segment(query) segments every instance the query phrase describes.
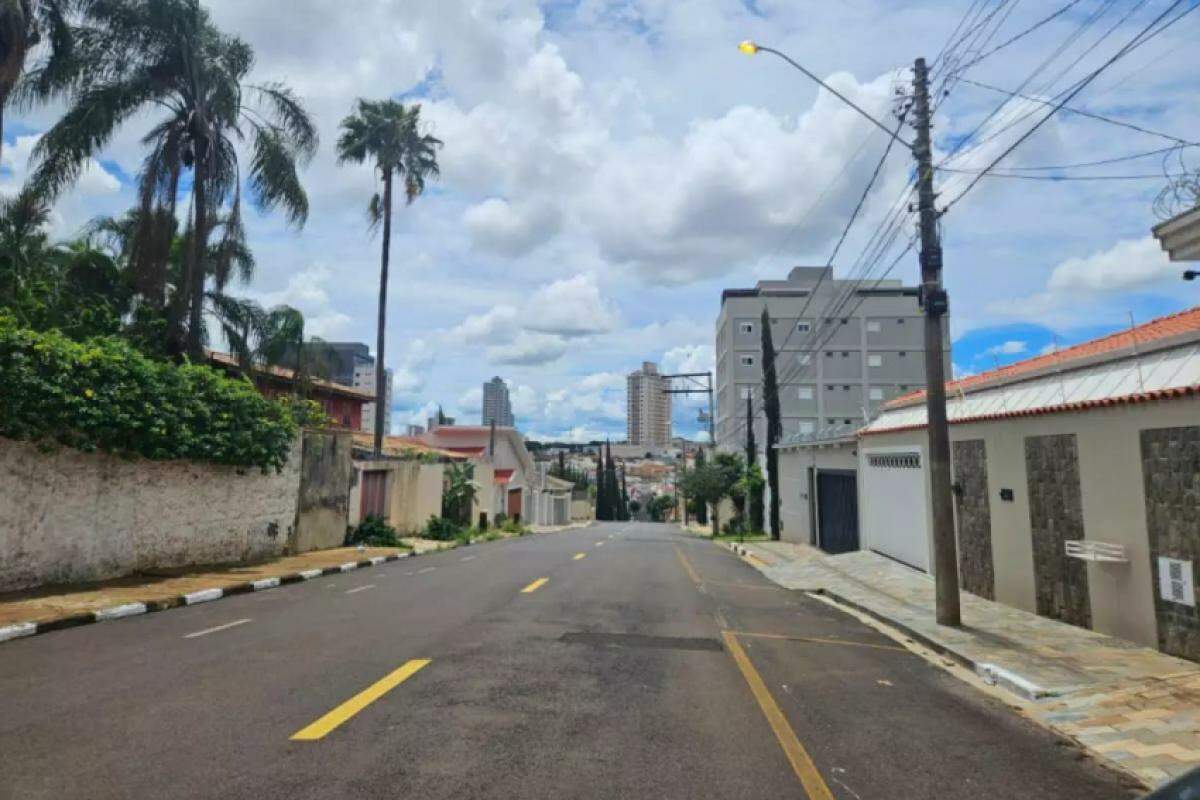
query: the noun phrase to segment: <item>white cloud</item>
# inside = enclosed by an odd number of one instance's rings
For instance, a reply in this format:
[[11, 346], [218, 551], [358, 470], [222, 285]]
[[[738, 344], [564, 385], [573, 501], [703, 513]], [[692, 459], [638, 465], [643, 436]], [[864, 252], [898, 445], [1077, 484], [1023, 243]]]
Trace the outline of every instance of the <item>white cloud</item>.
[[1028, 348], [1027, 342], [1016, 340], [1009, 340], [986, 349], [982, 355], [996, 356], [1003, 355], [1015, 355], [1025, 353]]
[[513, 365], [542, 365], [557, 360], [568, 350], [568, 343], [558, 336], [520, 331], [510, 343], [488, 347], [487, 352], [488, 359], [496, 364]]
[[463, 215], [463, 221], [472, 238], [473, 243], [477, 248], [510, 257], [522, 256], [552, 238], [560, 229], [561, 217], [555, 208], [543, 205], [511, 204], [502, 198], [490, 198], [480, 203], [469, 207]]
[[522, 317], [524, 327], [529, 330], [560, 335], [569, 338], [588, 336], [613, 330], [620, 320], [616, 311], [601, 294], [594, 275], [588, 274], [554, 282], [537, 291], [525, 308]]
[[476, 386], [469, 389], [460, 396], [458, 403], [458, 408], [464, 413], [478, 414], [482, 408], [482, 387]]
[[484, 344], [495, 340], [510, 341], [514, 338], [518, 314], [517, 309], [508, 305], [498, 305], [484, 313], [469, 316], [450, 331], [451, 338], [469, 344]]
[[715, 375], [715, 350], [712, 345], [704, 344], [679, 346], [671, 349], [664, 354], [662, 361], [662, 370], [667, 373], [688, 373], [711, 372]]
[[1133, 291], [1150, 288], [1178, 280], [1179, 267], [1171, 263], [1155, 239], [1147, 237], [1139, 239], [1121, 241], [1109, 249], [1093, 253], [1085, 257], [1068, 259], [1055, 267], [1047, 283], [1048, 291], [1066, 294], [1080, 291], [1102, 293]]

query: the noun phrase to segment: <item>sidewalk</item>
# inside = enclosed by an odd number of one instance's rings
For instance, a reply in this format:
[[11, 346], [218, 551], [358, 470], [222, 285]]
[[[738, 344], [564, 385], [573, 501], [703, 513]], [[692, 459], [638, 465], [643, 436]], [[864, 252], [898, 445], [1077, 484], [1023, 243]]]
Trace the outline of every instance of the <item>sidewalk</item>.
[[318, 575], [327, 570], [341, 570], [349, 565], [366, 566], [394, 559], [406, 551], [396, 548], [368, 548], [364, 550], [349, 547], [305, 553], [256, 564], [163, 571], [158, 576], [138, 575], [92, 584], [67, 587], [60, 586], [22, 592], [0, 594], [0, 631], [32, 625], [44, 630], [96, 621], [95, 616], [105, 619], [163, 609], [199, 601], [186, 599], [202, 595], [209, 599], [243, 591], [276, 586], [294, 577]]
[[832, 557], [808, 546], [771, 541], [737, 546], [766, 577], [788, 588], [823, 593], [899, 629], [924, 644], [975, 671], [986, 682], [1001, 686], [1025, 701], [1019, 704], [1028, 715], [1126, 770], [1152, 787], [1200, 764], [1200, 665], [1121, 640], [962, 593], [963, 628], [953, 629], [937, 625], [933, 618], [934, 584], [931, 577], [866, 550]]

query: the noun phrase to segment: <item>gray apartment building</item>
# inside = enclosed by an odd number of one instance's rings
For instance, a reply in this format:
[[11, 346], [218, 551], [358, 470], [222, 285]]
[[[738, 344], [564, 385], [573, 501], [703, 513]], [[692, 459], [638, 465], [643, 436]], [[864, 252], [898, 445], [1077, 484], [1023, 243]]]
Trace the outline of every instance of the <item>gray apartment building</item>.
[[924, 386], [923, 316], [919, 307], [916, 287], [905, 287], [900, 280], [865, 283], [834, 279], [830, 267], [795, 267], [785, 280], [760, 281], [755, 288], [724, 290], [716, 330], [716, 438], [719, 448], [735, 450], [744, 447], [747, 397], [751, 397], [757, 442], [765, 442], [765, 421], [762, 409], [761, 317], [765, 305], [771, 320], [784, 435], [840, 433], [862, 426], [888, 400]]
[[508, 387], [500, 377], [497, 376], [483, 384], [483, 393], [481, 415], [481, 421], [484, 426], [489, 426], [494, 421], [498, 427], [515, 427]]
[[[324, 342], [320, 348], [323, 370], [330, 381], [374, 393], [376, 389], [375, 376], [375, 360], [367, 344], [356, 342]], [[392, 372], [389, 368], [385, 373], [385, 433], [391, 433]], [[364, 404], [362, 415], [362, 431], [374, 431], [375, 402]]]

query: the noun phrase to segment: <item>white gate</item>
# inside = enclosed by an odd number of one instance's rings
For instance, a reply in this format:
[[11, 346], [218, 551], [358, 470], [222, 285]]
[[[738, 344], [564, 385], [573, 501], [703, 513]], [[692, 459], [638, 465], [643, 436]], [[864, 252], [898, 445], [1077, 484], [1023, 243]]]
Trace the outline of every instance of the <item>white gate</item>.
[[862, 459], [862, 479], [861, 496], [864, 547], [924, 571], [929, 572], [929, 530], [924, 457], [917, 449], [906, 448], [864, 451]]

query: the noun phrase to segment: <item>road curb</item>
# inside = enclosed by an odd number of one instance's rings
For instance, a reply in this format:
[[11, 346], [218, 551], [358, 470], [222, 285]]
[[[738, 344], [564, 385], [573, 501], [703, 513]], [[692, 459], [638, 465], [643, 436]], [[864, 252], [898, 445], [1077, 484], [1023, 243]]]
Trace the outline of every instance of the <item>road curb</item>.
[[79, 613], [41, 622], [22, 622], [0, 626], [0, 643], [73, 627], [118, 619], [219, 600], [228, 597], [267, 590], [290, 584], [303, 582], [327, 575], [353, 571], [420, 555], [414, 551], [370, 558], [324, 568], [307, 570], [240, 583], [224, 587], [215, 587], [164, 598], [133, 601], [89, 612]]

